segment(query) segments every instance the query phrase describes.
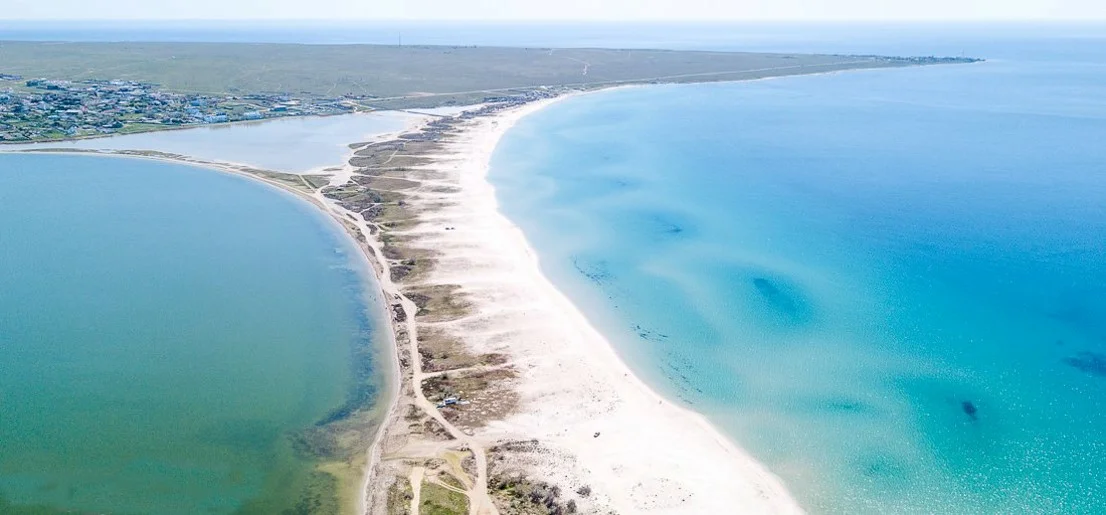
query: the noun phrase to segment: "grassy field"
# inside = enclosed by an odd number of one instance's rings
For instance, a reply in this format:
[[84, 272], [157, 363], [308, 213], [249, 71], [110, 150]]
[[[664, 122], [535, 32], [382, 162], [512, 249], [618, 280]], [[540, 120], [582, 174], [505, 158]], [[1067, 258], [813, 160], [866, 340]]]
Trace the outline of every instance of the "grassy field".
[[640, 50], [499, 48], [483, 47], [189, 43], [72, 43], [0, 42], [0, 73], [18, 74], [27, 78], [80, 79], [121, 79], [154, 82], [172, 91], [217, 94], [282, 93], [314, 97], [334, 97], [348, 94], [378, 97], [383, 101], [432, 95], [442, 98], [427, 104], [442, 104], [444, 98], [468, 98], [474, 94], [557, 85], [595, 85], [642, 82], [695, 82], [809, 73], [841, 69], [900, 66], [901, 62], [869, 57]]
[[420, 513], [428, 515], [463, 515], [468, 513], [468, 500], [465, 495], [432, 483], [426, 482], [421, 486]]

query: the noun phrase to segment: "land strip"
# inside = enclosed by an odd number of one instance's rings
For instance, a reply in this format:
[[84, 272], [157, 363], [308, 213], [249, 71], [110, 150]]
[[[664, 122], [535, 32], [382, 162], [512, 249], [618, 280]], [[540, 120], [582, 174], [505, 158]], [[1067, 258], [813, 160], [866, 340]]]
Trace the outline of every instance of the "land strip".
[[[324, 192], [349, 213], [357, 215], [378, 242], [385, 290], [393, 290], [392, 310], [403, 380], [392, 423], [387, 423], [369, 474], [367, 513], [563, 514], [568, 513], [723, 513], [738, 509], [750, 513], [795, 513], [800, 511], [777, 480], [697, 417], [663, 400], [631, 376], [605, 342], [542, 276], [516, 229], [496, 212], [494, 195], [483, 176], [498, 138], [518, 119], [554, 100], [526, 98], [496, 103], [458, 117], [436, 120], [396, 140], [359, 146], [351, 163], [358, 167], [349, 185]], [[468, 503], [448, 510], [425, 493], [442, 491], [433, 485], [455, 481], [451, 493], [463, 493]], [[463, 455], [461, 467], [451, 466], [450, 456]]]
[[962, 59], [691, 51], [420, 46], [167, 43], [88, 43], [0, 42], [0, 142], [50, 141], [290, 116], [333, 114], [378, 109], [424, 108], [498, 101], [505, 97], [557, 88], [589, 89], [629, 84], [725, 81], [862, 68], [875, 68], [966, 61]]

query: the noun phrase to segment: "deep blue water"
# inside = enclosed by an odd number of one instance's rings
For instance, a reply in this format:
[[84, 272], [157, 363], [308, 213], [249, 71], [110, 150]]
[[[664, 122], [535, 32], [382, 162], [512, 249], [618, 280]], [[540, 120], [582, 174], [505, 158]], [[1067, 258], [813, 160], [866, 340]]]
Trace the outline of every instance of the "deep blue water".
[[[492, 179], [506, 214], [521, 226], [541, 257], [543, 268], [613, 341], [630, 366], [665, 393], [701, 411], [782, 477], [804, 506], [817, 513], [1106, 513], [1106, 47], [1099, 37], [979, 35], [939, 43], [993, 59], [983, 64], [856, 72], [745, 83], [639, 88], [598, 93], [565, 100], [524, 120], [505, 137], [493, 160]], [[863, 33], [876, 53], [910, 47], [911, 43]], [[809, 45], [796, 35], [782, 47]]]

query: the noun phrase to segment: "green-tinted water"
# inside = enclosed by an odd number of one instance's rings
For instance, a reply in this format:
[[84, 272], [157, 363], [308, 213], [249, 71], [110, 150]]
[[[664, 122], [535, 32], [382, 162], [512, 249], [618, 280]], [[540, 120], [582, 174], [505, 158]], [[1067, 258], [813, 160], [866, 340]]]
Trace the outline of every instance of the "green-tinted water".
[[140, 160], [58, 155], [0, 155], [0, 512], [19, 512], [18, 506], [45, 506], [51, 509], [119, 513], [280, 513], [314, 494], [317, 506], [333, 502], [327, 478], [314, 472], [315, 459], [293, 449], [294, 438], [354, 397], [371, 399], [376, 384], [363, 359], [375, 319], [365, 272], [359, 267], [354, 248], [325, 217], [303, 202], [245, 179], [191, 167]]

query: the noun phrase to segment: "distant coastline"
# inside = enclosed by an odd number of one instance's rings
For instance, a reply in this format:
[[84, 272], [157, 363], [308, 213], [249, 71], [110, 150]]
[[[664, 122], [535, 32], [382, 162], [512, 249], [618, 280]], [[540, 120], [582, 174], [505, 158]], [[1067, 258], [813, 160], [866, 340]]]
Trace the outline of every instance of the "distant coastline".
[[[723, 81], [858, 68], [874, 68], [973, 62], [965, 58], [906, 57], [687, 51], [351, 45], [228, 44], [215, 46], [201, 43], [52, 43], [0, 41], [0, 144], [64, 141], [299, 116], [330, 115], [368, 111], [428, 108], [494, 102], [498, 99], [574, 89], [594, 89], [621, 85]], [[350, 62], [362, 62], [366, 70], [391, 69], [400, 61], [405, 67], [383, 77], [347, 67]], [[500, 63], [494, 75], [482, 68], [490, 60]], [[272, 67], [304, 73], [272, 72]]]

